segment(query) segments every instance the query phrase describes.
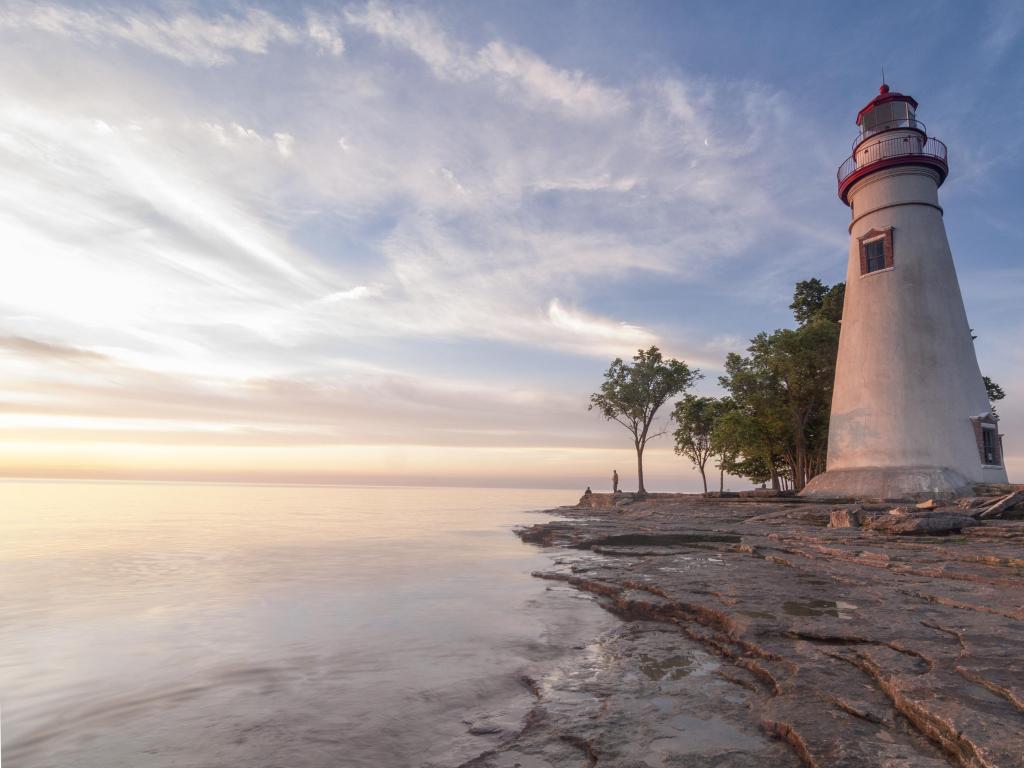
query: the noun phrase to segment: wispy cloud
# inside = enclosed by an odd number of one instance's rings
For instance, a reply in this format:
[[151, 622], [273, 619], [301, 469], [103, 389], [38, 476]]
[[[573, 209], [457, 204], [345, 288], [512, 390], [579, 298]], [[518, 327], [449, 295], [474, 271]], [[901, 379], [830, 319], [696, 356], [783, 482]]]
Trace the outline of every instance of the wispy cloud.
[[656, 341], [656, 336], [646, 329], [627, 323], [613, 321], [564, 307], [558, 299], [553, 299], [548, 306], [548, 316], [554, 328], [564, 331], [581, 340], [588, 349], [604, 346], [605, 355], [612, 355], [624, 348], [631, 349], [649, 346]]
[[0, 336], [0, 350], [8, 351], [27, 358], [48, 360], [95, 361], [107, 361], [107, 356], [92, 350], [83, 349], [65, 344], [52, 343], [19, 336]]
[[998, 0], [988, 5], [985, 9], [984, 18], [987, 35], [985, 42], [984, 52], [990, 63], [994, 65], [1020, 38], [1024, 32], [1024, 10], [1019, 3], [1009, 0]]
[[296, 27], [263, 10], [251, 9], [239, 15], [224, 14], [205, 16], [190, 12], [161, 14], [156, 12], [141, 12], [125, 8], [105, 10], [99, 9], [84, 10], [50, 3], [14, 2], [0, 10], [0, 28], [37, 31], [98, 42], [123, 42], [189, 64], [208, 66], [220, 66], [233, 62], [238, 53], [265, 54], [274, 43], [293, 44], [305, 41], [332, 55], [340, 55], [345, 48], [335, 21], [311, 12], [304, 28]]
[[[372, 3], [331, 16], [309, 11], [303, 28], [256, 10], [225, 18], [36, 6], [5, 12], [0, 27], [90, 39], [129, 40], [187, 63], [224, 64], [237, 52], [272, 53], [272, 46], [309, 40], [340, 54], [341, 34], [362, 37], [358, 55], [346, 49], [346, 79], [307, 100], [302, 89], [276, 92], [275, 118], [178, 95], [174, 88], [95, 58], [89, 68], [67, 70], [67, 59], [33, 63], [33, 80], [10, 83], [0, 104], [1, 237], [9, 253], [26, 255], [8, 275], [0, 320], [17, 336], [37, 329], [114, 349], [125, 362], [182, 375], [285, 376], [305, 367], [291, 355], [298, 346], [345, 349], [349, 339], [479, 339], [606, 358], [660, 341], [658, 332], [589, 301], [585, 287], [592, 279], [618, 281], [646, 272], [694, 282], [716, 265], [740, 258], [757, 237], [792, 226], [769, 186], [777, 168], [798, 159], [772, 143], [799, 130], [778, 106], [783, 96], [762, 86], [662, 78], [614, 84], [552, 66], [536, 54], [497, 38], [475, 49], [454, 38], [424, 11]], [[308, 224], [328, 220], [345, 243], [309, 244]], [[413, 73], [392, 67], [396, 49], [412, 54], [427, 66]], [[220, 87], [245, 80], [244, 69], [219, 68]], [[32, 53], [14, 45], [4, 54], [13, 64]], [[91, 98], [69, 100], [64, 83]], [[363, 221], [389, 221], [371, 233]], [[678, 353], [701, 355], [702, 342]]]
[[344, 51], [344, 41], [339, 30], [340, 22], [335, 18], [314, 12], [307, 12], [307, 19], [306, 30], [310, 40], [318, 46], [321, 53], [330, 54], [334, 56], [340, 56]]
[[[26, 338], [0, 338], [0, 355], [10, 372], [0, 402], [0, 432], [11, 440], [46, 437], [66, 441], [116, 439], [191, 442], [210, 444], [266, 444], [309, 443], [455, 445], [530, 445], [563, 441], [566, 423], [587, 423], [577, 399], [521, 385], [497, 388], [459, 379], [419, 373], [415, 374], [352, 361], [336, 361], [329, 374], [321, 370], [305, 377], [237, 378], [209, 375], [201, 377], [149, 370], [98, 352]], [[41, 361], [69, 366], [66, 376], [58, 371], [16, 365]]]
[[[453, 38], [425, 11], [374, 4], [347, 8], [340, 17], [350, 35], [362, 34], [412, 53], [428, 66], [413, 76], [386, 65], [394, 53], [373, 45], [348, 60], [349, 84], [301, 107], [304, 120], [265, 125], [180, 102], [159, 84], [138, 84], [130, 101], [120, 95], [127, 75], [97, 66], [73, 85], [100, 96], [101, 110], [25, 85], [0, 102], [6, 128], [0, 138], [0, 158], [9, 182], [1, 188], [0, 234], [14, 250], [36, 255], [14, 272], [9, 310], [17, 315], [47, 315], [69, 329], [78, 318], [150, 341], [161, 336], [191, 339], [215, 358], [231, 327], [280, 344], [356, 336], [478, 338], [605, 356], [658, 341], [657, 333], [589, 305], [583, 287], [589, 279], [624, 279], [632, 273], [658, 273], [689, 282], [743, 254], [759, 238], [799, 226], [771, 189], [780, 166], [801, 162], [797, 153], [783, 151], [800, 129], [779, 106], [784, 97], [759, 85], [683, 81], [673, 76], [611, 86], [552, 66], [535, 54], [496, 38], [477, 50]], [[98, 36], [101, 29], [159, 30], [160, 40], [201, 21], [188, 13], [173, 23], [154, 13], [117, 21], [113, 12], [44, 6], [19, 16], [19, 24], [64, 35]], [[214, 20], [198, 38], [213, 51], [265, 51], [272, 40], [297, 41], [299, 33], [263, 12], [248, 11], [232, 37]], [[330, 246], [309, 250], [294, 244], [307, 219], [333, 218], [362, 253], [359, 261]], [[339, 21], [310, 11], [306, 29], [326, 45]], [[322, 297], [360, 297], [359, 311], [343, 311]], [[392, 224], [370, 236], [361, 231], [360, 221], [383, 218]], [[97, 273], [106, 277], [85, 294], [71, 289]], [[279, 114], [301, 109], [282, 92]], [[455, 114], [446, 105], [468, 99], [473, 107]], [[476, 88], [484, 79], [512, 90]], [[46, 274], [68, 278], [55, 285]]]
[[501, 87], [507, 87], [529, 102], [559, 106], [568, 114], [583, 117], [595, 117], [624, 112], [628, 107], [628, 99], [623, 92], [599, 84], [578, 71], [572, 72], [553, 67], [530, 51], [496, 40], [475, 51], [452, 41], [426, 13], [409, 8], [398, 9], [379, 2], [371, 2], [361, 8], [347, 10], [346, 17], [348, 22], [369, 32], [384, 41], [408, 50], [421, 58], [439, 78], [467, 82], [487, 78]]

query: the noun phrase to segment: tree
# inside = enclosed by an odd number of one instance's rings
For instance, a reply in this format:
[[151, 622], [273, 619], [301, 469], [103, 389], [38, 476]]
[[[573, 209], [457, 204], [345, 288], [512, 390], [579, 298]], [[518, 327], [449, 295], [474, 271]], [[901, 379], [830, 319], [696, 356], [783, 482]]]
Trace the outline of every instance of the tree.
[[760, 333], [752, 339], [746, 357], [731, 353], [727, 358], [721, 384], [731, 395], [736, 410], [722, 425], [718, 441], [733, 446], [730, 472], [748, 477], [756, 482], [767, 473], [775, 489], [791, 481], [795, 489], [802, 489], [808, 480], [825, 469], [829, 417], [845, 284], [827, 286], [816, 278], [796, 284], [791, 308], [800, 327]]
[[994, 403], [1005, 398], [1005, 393], [1001, 386], [985, 375], [983, 378], [984, 383], [992, 409], [994, 415], [996, 411]]
[[675, 452], [689, 459], [700, 473], [705, 495], [708, 491], [705, 467], [708, 461], [713, 454], [712, 435], [717, 420], [721, 411], [719, 399], [711, 397], [699, 397], [688, 394], [675, 405], [671, 418], [679, 425], [674, 433], [675, 439]]
[[757, 364], [766, 366], [780, 386], [778, 407], [781, 415], [788, 425], [787, 445], [783, 455], [790, 467], [794, 486], [799, 490], [815, 475], [824, 469], [827, 446], [827, 433], [838, 348], [839, 326], [825, 319], [813, 319], [796, 330], [782, 329], [769, 336], [760, 335], [750, 349]]
[[746, 474], [739, 471], [738, 462], [742, 448], [741, 444], [732, 428], [737, 409], [736, 404], [730, 397], [723, 397], [718, 400], [717, 414], [711, 435], [711, 443], [712, 455], [716, 457], [720, 476], [719, 493], [724, 492], [724, 476], [727, 471], [731, 474], [742, 476]]
[[716, 445], [730, 447], [731, 457], [725, 468], [731, 474], [747, 477], [756, 484], [771, 479], [773, 489], [781, 489], [781, 479], [775, 468], [788, 446], [788, 431], [783, 406], [781, 385], [768, 367], [761, 360], [729, 352], [725, 364], [725, 375], [719, 378], [719, 382], [730, 394], [734, 408], [722, 418], [714, 436]]
[[837, 322], [841, 319], [845, 292], [845, 283], [838, 283], [830, 287], [824, 284], [817, 277], [797, 283], [795, 287], [793, 301], [790, 306], [795, 318], [801, 326], [814, 320], [823, 319], [833, 322]]
[[685, 362], [672, 359], [665, 360], [657, 347], [653, 346], [646, 350], [640, 349], [630, 365], [617, 357], [606, 372], [599, 392], [591, 394], [588, 410], [597, 409], [607, 420], [619, 422], [631, 433], [637, 455], [638, 481], [638, 494], [646, 495], [643, 476], [643, 452], [648, 442], [665, 432], [651, 433], [651, 425], [658, 410], [670, 398], [688, 389], [701, 375], [697, 369], [691, 370]]

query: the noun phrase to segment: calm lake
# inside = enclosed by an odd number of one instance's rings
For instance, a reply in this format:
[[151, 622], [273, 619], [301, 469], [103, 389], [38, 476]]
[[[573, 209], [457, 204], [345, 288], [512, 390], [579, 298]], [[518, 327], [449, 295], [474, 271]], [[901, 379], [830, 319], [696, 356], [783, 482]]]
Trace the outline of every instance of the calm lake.
[[373, 766], [377, 768], [455, 765], [494, 745], [502, 728], [515, 728], [532, 701], [519, 676], [543, 673], [615, 621], [588, 598], [529, 576], [559, 554], [520, 543], [511, 527], [550, 518], [525, 511], [573, 503], [579, 491], [170, 484], [0, 482], [0, 694], [4, 767], [262, 766]]

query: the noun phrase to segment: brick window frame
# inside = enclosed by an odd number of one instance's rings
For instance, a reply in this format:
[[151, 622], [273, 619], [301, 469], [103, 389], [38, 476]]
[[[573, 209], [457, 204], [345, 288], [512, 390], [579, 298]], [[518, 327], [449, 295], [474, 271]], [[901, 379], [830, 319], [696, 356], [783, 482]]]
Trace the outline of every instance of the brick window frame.
[[[860, 275], [864, 276], [885, 270], [892, 269], [894, 264], [893, 251], [893, 227], [880, 228], [873, 228], [858, 238], [860, 263]], [[883, 268], [870, 271], [868, 269], [867, 244], [879, 241], [883, 241], [884, 263]]]
[[[1003, 467], [1003, 460], [1002, 436], [998, 430], [998, 418], [991, 413], [984, 416], [971, 418], [980, 458], [983, 466]], [[986, 461], [986, 455], [984, 443], [984, 438], [986, 431], [992, 435], [992, 442], [994, 461]]]

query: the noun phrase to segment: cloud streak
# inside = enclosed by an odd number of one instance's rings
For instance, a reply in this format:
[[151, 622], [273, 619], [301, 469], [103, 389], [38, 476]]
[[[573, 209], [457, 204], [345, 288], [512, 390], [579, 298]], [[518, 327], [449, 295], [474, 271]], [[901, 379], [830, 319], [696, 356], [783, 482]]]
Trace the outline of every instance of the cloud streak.
[[6, 350], [26, 358], [46, 360], [87, 361], [107, 361], [107, 356], [97, 352], [62, 344], [51, 343], [29, 338], [16, 336], [0, 336], [0, 350]]
[[96, 42], [122, 42], [191, 65], [215, 67], [233, 63], [239, 54], [265, 55], [274, 44], [292, 45], [302, 42], [309, 43], [322, 52], [337, 56], [343, 52], [344, 44], [336, 24], [326, 17], [311, 13], [304, 28], [290, 24], [263, 10], [251, 9], [240, 15], [203, 16], [193, 13], [166, 14], [120, 10], [83, 10], [50, 3], [14, 2], [0, 12], [0, 28], [35, 31]]
[[535, 105], [551, 104], [561, 108], [566, 114], [583, 118], [601, 117], [625, 112], [629, 106], [627, 96], [619, 90], [603, 86], [578, 71], [571, 72], [553, 67], [529, 51], [496, 39], [474, 52], [452, 41], [426, 13], [407, 9], [396, 9], [378, 2], [371, 2], [362, 8], [347, 10], [346, 17], [348, 23], [371, 33], [381, 40], [409, 51], [426, 63], [438, 78], [467, 82], [485, 79], [491, 80], [501, 88], [511, 88], [518, 96]]

